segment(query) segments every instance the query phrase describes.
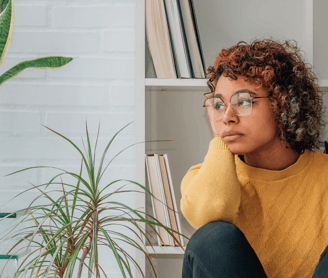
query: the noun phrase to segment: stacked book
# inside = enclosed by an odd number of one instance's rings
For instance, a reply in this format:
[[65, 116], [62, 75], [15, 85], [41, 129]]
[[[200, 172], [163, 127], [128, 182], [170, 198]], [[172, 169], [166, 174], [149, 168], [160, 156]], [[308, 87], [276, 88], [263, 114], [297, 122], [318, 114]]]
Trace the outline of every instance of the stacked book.
[[[151, 198], [154, 217], [163, 225], [181, 233], [181, 229], [174, 191], [173, 185], [168, 162], [167, 154], [162, 155], [156, 154], [146, 154], [145, 156], [150, 192], [155, 196]], [[162, 227], [156, 225], [156, 229], [160, 237], [157, 234], [158, 246], [177, 246], [181, 245], [184, 246], [183, 241], [183, 237], [173, 231], [174, 238]]]
[[205, 78], [204, 62], [195, 13], [194, 9], [193, 0], [146, 0], [146, 29], [149, 51], [152, 58], [157, 78], [162, 79], [191, 78]]

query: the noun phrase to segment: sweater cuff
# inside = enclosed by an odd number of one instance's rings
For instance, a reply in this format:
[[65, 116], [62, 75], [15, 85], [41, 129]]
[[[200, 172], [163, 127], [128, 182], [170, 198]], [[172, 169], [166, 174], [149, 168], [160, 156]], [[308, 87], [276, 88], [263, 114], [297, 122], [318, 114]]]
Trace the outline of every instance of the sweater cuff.
[[211, 150], [218, 149], [225, 149], [229, 150], [228, 146], [227, 145], [222, 139], [221, 137], [216, 137], [212, 139], [209, 146], [209, 153]]

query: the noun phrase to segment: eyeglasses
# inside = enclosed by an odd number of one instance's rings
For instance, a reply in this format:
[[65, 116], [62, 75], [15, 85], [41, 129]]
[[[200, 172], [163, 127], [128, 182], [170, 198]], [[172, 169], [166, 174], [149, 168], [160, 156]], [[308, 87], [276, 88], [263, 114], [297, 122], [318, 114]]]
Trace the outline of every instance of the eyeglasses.
[[[267, 98], [270, 96], [264, 97], [255, 97], [250, 95], [250, 93], [246, 92], [241, 92], [235, 94], [231, 96], [230, 103], [232, 108], [234, 112], [237, 116], [244, 116], [250, 114], [252, 110], [253, 99], [262, 98]], [[221, 119], [224, 115], [226, 110], [226, 107], [223, 101], [220, 97], [215, 97], [214, 95], [214, 97], [206, 99], [203, 107], [210, 108], [216, 117], [217, 120]]]

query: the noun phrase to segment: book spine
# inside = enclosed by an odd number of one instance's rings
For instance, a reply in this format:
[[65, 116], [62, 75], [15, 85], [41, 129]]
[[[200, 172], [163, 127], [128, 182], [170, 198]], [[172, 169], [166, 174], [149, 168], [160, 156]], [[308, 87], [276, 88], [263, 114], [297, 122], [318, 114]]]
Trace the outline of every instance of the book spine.
[[172, 47], [170, 40], [168, 24], [163, 0], [155, 1], [150, 0], [146, 0], [145, 6], [146, 10], [146, 35], [148, 46], [149, 53], [152, 59], [156, 75], [157, 78], [162, 79], [162, 78], [175, 79], [177, 78], [176, 70]]
[[188, 63], [188, 59], [186, 56], [186, 44], [183, 39], [181, 27], [181, 21], [178, 10], [176, 0], [164, 0], [166, 10], [167, 14], [169, 29], [171, 29], [173, 46], [176, 53], [177, 62], [180, 73], [180, 78], [191, 78], [190, 67]]
[[191, 78], [195, 78], [194, 70], [193, 70], [191, 58], [189, 48], [187, 41], [187, 38], [185, 28], [184, 26], [182, 13], [181, 9], [180, 0], [177, 0], [177, 6], [179, 14], [180, 20], [181, 29], [185, 46], [185, 50], [188, 61]]
[[[167, 170], [169, 181], [172, 197], [174, 209], [176, 212], [175, 214], [177, 219], [178, 231], [179, 233], [183, 233], [182, 232], [179, 215], [177, 205], [175, 196], [173, 183], [172, 180], [171, 173], [169, 165], [168, 158], [167, 154], [164, 154], [166, 168]], [[184, 246], [184, 241], [182, 236], [180, 234], [180, 241], [182, 246]]]
[[[148, 155], [146, 154], [145, 156], [148, 180], [149, 182], [149, 186], [150, 192], [154, 195], [152, 196], [151, 197], [152, 207], [153, 209], [154, 217], [163, 224], [165, 223], [165, 219], [164, 208], [163, 204], [161, 202], [161, 197], [159, 185], [157, 179], [156, 166], [154, 158], [154, 155]], [[162, 244], [162, 240], [164, 245], [169, 245], [169, 239], [168, 234], [165, 230], [165, 229], [161, 227], [156, 225], [155, 227], [157, 232], [158, 245], [161, 246]]]
[[173, 41], [171, 29], [169, 23], [168, 15], [167, 10], [168, 10], [167, 5], [165, 2], [165, 0], [161, 0], [159, 1], [163, 1], [164, 8], [166, 20], [168, 28], [169, 38], [171, 46], [173, 59], [174, 60], [174, 64], [176, 72], [177, 78], [181, 78], [181, 74], [179, 66], [177, 59], [176, 49], [175, 49]]
[[[148, 160], [148, 156], [146, 153], [145, 158], [147, 172], [147, 176], [149, 185], [149, 189], [152, 194], [154, 195], [153, 191], [152, 187], [153, 189], [152, 181], [150, 177], [151, 176], [150, 171], [150, 166]], [[154, 216], [157, 220], [157, 213], [155, 207], [154, 201], [152, 196], [151, 195], [151, 200], [153, 211]], [[161, 243], [158, 233], [159, 234], [160, 232], [157, 225], [156, 224], [155, 228], [157, 232], [157, 238], [158, 244], [160, 247]]]
[[205, 73], [205, 65], [203, 53], [201, 42], [199, 34], [199, 31], [197, 21], [196, 14], [193, 2], [193, 0], [189, 0], [189, 3], [191, 8], [192, 16], [194, 20], [194, 27], [196, 35], [198, 45], [200, 53], [202, 63], [204, 71]]
[[[159, 182], [159, 186], [161, 197], [162, 203], [163, 203], [165, 219], [165, 226], [172, 228], [170, 222], [168, 210], [168, 206], [166, 200], [162, 176], [160, 167], [159, 156], [158, 154], [154, 154], [154, 155], [158, 180]], [[168, 234], [169, 241], [169, 245], [174, 246], [174, 243], [172, 237]], [[167, 230], [166, 233], [168, 233]]]
[[[177, 220], [175, 214], [175, 212], [173, 202], [171, 191], [168, 178], [168, 175], [165, 163], [165, 159], [163, 155], [159, 155], [159, 159], [161, 170], [163, 182], [165, 195], [168, 208], [168, 212], [172, 229], [176, 231], [178, 231]], [[173, 232], [174, 238], [174, 246], [178, 246], [181, 245], [180, 238], [180, 236], [175, 232]]]

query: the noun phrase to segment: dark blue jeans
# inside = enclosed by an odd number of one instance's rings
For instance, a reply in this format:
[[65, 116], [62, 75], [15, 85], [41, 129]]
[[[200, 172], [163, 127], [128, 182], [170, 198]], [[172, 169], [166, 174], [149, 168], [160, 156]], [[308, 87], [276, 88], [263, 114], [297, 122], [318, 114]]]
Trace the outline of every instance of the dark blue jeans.
[[[212, 278], [216, 277], [225, 278], [237, 278], [256, 277], [258, 278], [267, 277], [261, 264], [256, 254], [244, 235], [236, 226], [231, 223], [223, 221], [214, 221], [203, 226], [194, 233], [187, 245], [183, 261], [182, 278]], [[321, 278], [328, 277], [328, 246], [321, 255], [319, 262], [312, 277], [315, 278]]]

